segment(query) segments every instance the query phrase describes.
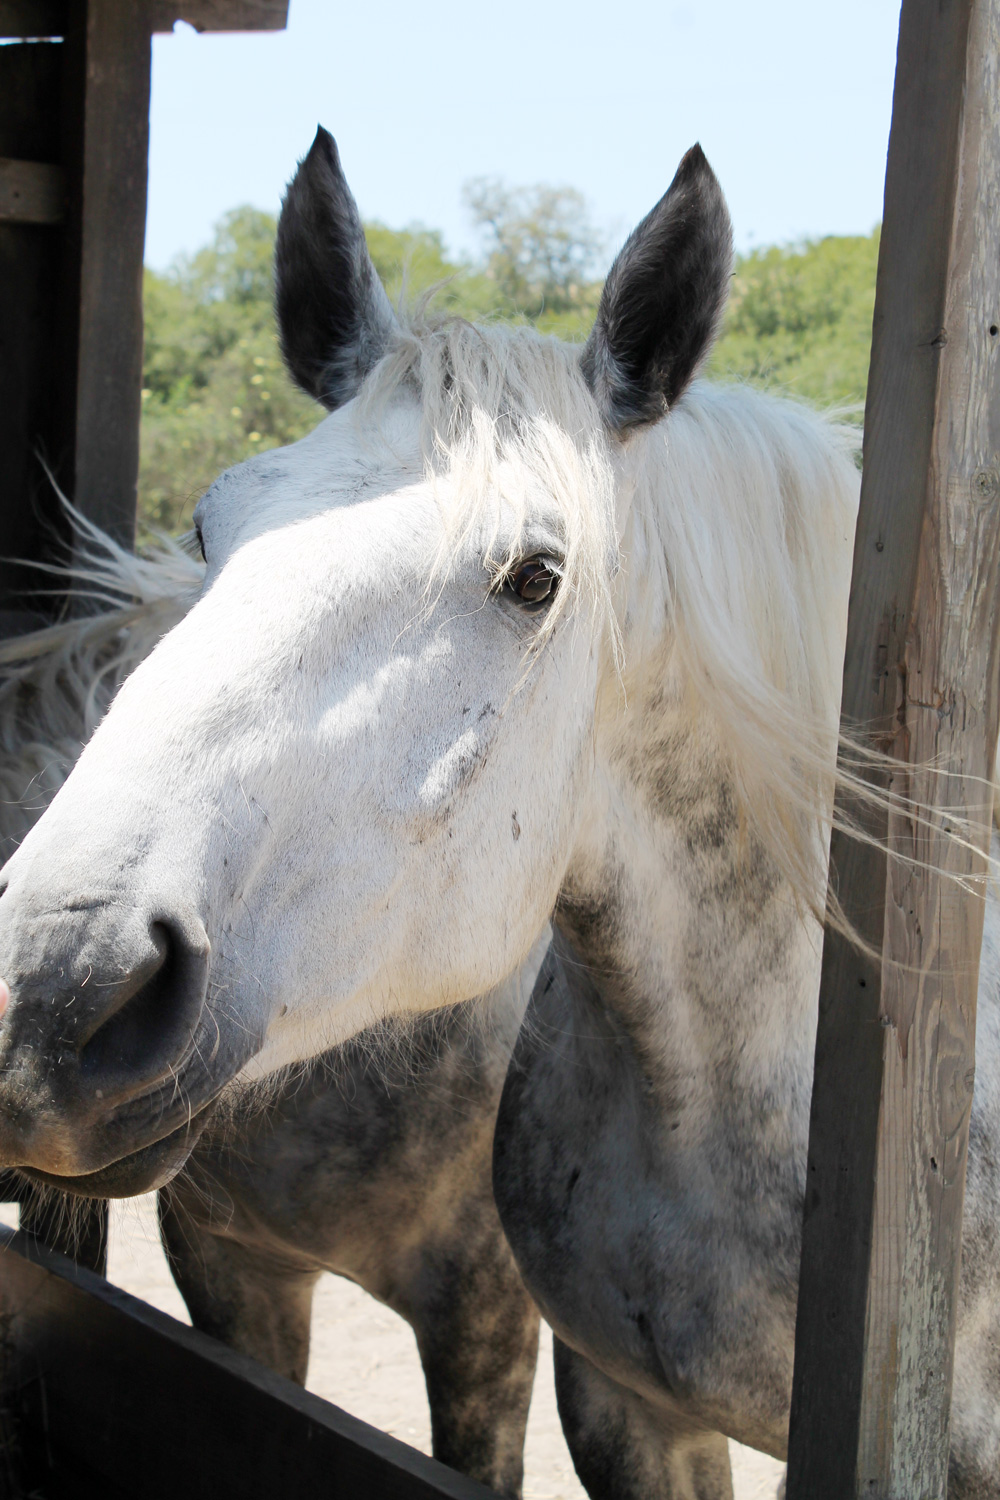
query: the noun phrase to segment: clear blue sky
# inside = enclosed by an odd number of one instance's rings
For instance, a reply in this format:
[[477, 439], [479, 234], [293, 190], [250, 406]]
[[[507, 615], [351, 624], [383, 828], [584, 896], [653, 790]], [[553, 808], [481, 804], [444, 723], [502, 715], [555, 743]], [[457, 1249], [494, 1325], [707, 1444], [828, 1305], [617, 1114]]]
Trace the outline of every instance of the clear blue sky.
[[474, 175], [500, 175], [513, 184], [569, 184], [585, 192], [598, 225], [618, 240], [661, 194], [686, 146], [700, 138], [728, 194], [740, 247], [832, 233], [867, 233], [880, 217], [899, 6], [894, 0], [642, 0], [634, 4], [509, 0], [501, 7], [446, 0], [345, 4], [338, 0], [291, 0], [286, 34], [199, 36], [186, 27], [154, 40], [147, 262], [158, 267], [205, 242], [218, 215], [241, 202], [276, 211], [283, 186], [320, 121], [334, 132], [362, 213], [397, 228], [417, 221], [443, 230], [450, 248], [470, 250], [476, 245], [461, 207], [461, 184]]

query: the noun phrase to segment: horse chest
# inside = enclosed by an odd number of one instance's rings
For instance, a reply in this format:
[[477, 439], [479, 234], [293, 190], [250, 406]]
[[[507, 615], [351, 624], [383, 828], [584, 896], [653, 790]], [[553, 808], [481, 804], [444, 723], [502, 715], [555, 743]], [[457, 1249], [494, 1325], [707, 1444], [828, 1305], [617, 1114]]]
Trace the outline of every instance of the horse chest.
[[563, 964], [552, 954], [543, 969], [518, 1043], [501, 1104], [494, 1148], [494, 1188], [502, 1220], [527, 1285], [560, 1336], [612, 1376], [655, 1402], [682, 1403], [711, 1423], [777, 1453], [783, 1445], [790, 1385], [801, 1199], [794, 1151], [765, 1149], [775, 1122], [734, 1111], [694, 1110], [679, 1080], [677, 1108], [666, 1110], [622, 1029], [601, 1005], [585, 969]]

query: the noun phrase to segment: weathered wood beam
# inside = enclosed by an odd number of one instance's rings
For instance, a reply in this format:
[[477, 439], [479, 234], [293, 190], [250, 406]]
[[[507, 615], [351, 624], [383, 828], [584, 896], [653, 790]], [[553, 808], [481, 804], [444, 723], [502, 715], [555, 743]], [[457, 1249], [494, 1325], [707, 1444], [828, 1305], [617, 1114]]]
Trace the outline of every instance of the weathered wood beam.
[[[179, 19], [203, 32], [271, 31], [284, 29], [287, 24], [288, 0], [137, 0], [143, 9], [150, 32], [170, 32]], [[0, 0], [0, 38], [62, 37], [71, 20], [68, 0]]]
[[154, 1309], [26, 1238], [0, 1227], [0, 1411], [14, 1427], [11, 1446], [22, 1465], [22, 1492], [84, 1500], [218, 1500], [227, 1495], [253, 1500], [494, 1500], [494, 1492], [337, 1408], [212, 1339]]
[[61, 37], [66, 23], [67, 11], [67, 0], [0, 0], [0, 38]]
[[[789, 1453], [788, 1500], [931, 1500], [945, 1495], [954, 1332], [974, 1055], [975, 1005], [984, 902], [962, 889], [962, 876], [981, 884], [990, 825], [989, 789], [998, 728], [1000, 531], [1000, 0], [903, 0], [866, 415], [861, 510], [856, 541], [843, 691], [845, 721], [873, 726], [879, 743], [914, 768], [902, 790], [930, 811], [930, 824], [869, 817], [870, 830], [918, 865], [888, 864], [881, 850], [834, 835], [830, 871], [847, 915], [883, 962], [871, 961], [834, 932], [825, 939], [808, 1162]], [[962, 849], [945, 832], [951, 815], [968, 817], [977, 850]], [[917, 769], [932, 761], [947, 771], [939, 776]]]
[[260, 31], [282, 30], [287, 26], [288, 0], [149, 0], [150, 25], [154, 31], [171, 31], [176, 21], [180, 20], [203, 32]]
[[[39, 574], [9, 561], [15, 559], [39, 560], [58, 528], [58, 507], [37, 456], [43, 452], [50, 463], [56, 462], [67, 443], [59, 386], [65, 369], [60, 329], [64, 227], [0, 220], [0, 591], [0, 631], [24, 627], [25, 621], [11, 620], [11, 611], [33, 616], [37, 627], [52, 602], [31, 596], [39, 587]], [[0, 156], [13, 160], [46, 163], [59, 162], [61, 150], [61, 43], [18, 43], [0, 46]]]
[[76, 0], [65, 39], [68, 103], [65, 165], [70, 186], [66, 234], [67, 264], [73, 268], [67, 280], [66, 326], [76, 338], [68, 360], [74, 387], [69, 404], [73, 414], [72, 460], [63, 480], [78, 509], [121, 542], [130, 546], [134, 537], [139, 453], [143, 343], [142, 280], [147, 191], [151, 42], [143, 0]]
[[[48, 337], [50, 368], [44, 420], [31, 431], [34, 413], [19, 413], [27, 398], [14, 394], [16, 425], [30, 446], [46, 453], [61, 486], [87, 516], [125, 545], [134, 540], [142, 379], [142, 273], [146, 215], [151, 33], [184, 18], [204, 30], [277, 29], [287, 20], [287, 0], [76, 0], [70, 5], [51, 0], [0, 0], [0, 33], [18, 35], [60, 34], [62, 143], [60, 151], [0, 162], [0, 224], [52, 224], [60, 212], [59, 171], [65, 173], [64, 226], [60, 237], [59, 272], [45, 289], [61, 334], [56, 348]], [[11, 294], [5, 330], [25, 366], [32, 360], [23, 294]], [[25, 458], [25, 439], [20, 437], [17, 461], [23, 471], [11, 491], [25, 511], [31, 506], [37, 460]], [[15, 247], [20, 275], [28, 281], [33, 250], [24, 240]], [[38, 544], [18, 547], [13, 555], [29, 556]], [[11, 159], [16, 154], [0, 140], [0, 155]], [[14, 386], [26, 389], [24, 379], [13, 373]]]
[[65, 217], [65, 179], [61, 168], [51, 164], [0, 157], [0, 222], [43, 224], [57, 224]]

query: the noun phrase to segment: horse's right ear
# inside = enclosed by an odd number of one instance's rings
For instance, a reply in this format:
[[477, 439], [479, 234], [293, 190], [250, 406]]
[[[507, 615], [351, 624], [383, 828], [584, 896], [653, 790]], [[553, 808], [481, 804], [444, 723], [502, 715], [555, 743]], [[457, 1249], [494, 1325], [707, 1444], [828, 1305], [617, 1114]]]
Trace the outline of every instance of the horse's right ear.
[[279, 221], [275, 252], [276, 307], [283, 356], [296, 383], [332, 411], [351, 399], [385, 350], [396, 326], [392, 310], [369, 255], [358, 210], [344, 176], [336, 144], [329, 132], [319, 126], [314, 142], [287, 189]]
[[581, 368], [609, 429], [621, 435], [659, 420], [681, 395], [711, 346], [726, 300], [732, 266], [732, 230], [726, 203], [718, 182], [699, 145], [687, 151], [666, 194], [629, 237], [610, 270], [602, 295], [595, 323], [581, 358]]

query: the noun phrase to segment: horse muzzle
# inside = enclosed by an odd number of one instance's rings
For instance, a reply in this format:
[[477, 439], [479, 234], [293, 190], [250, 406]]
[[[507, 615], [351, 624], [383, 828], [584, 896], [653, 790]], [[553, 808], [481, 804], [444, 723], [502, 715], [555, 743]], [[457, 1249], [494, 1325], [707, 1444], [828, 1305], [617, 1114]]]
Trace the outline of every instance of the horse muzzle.
[[0, 971], [6, 986], [0, 1025], [0, 1165], [19, 1167], [54, 1185], [85, 1194], [121, 1195], [159, 1185], [181, 1166], [201, 1130], [198, 1119], [239, 1065], [220, 1029], [206, 1004], [211, 946], [199, 917], [164, 902], [135, 906], [116, 893], [66, 898], [44, 907], [30, 888], [13, 884], [0, 900]]

